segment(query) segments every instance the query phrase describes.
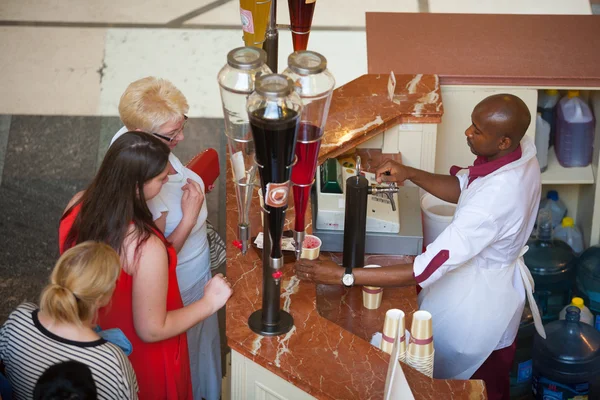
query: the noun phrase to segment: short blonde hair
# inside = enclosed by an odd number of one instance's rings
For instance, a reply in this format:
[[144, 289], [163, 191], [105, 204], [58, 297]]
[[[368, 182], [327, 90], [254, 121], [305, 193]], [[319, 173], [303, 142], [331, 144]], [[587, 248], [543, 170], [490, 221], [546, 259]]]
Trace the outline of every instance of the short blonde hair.
[[46, 286], [42, 293], [40, 301], [40, 310], [57, 322], [70, 323], [82, 326], [82, 322], [93, 319], [102, 302], [106, 302], [113, 293], [121, 268], [119, 256], [111, 247], [103, 243], [91, 241], [86, 241], [66, 251], [58, 260], [51, 275], [50, 284]]
[[175, 87], [170, 81], [164, 79], [153, 77], [146, 77], [131, 83], [127, 88], [121, 97], [118, 108], [121, 120], [129, 130], [140, 130], [149, 133], [156, 133], [165, 124], [169, 122], [177, 122], [182, 119], [182, 116], [188, 112], [189, 106], [185, 97], [180, 90]]

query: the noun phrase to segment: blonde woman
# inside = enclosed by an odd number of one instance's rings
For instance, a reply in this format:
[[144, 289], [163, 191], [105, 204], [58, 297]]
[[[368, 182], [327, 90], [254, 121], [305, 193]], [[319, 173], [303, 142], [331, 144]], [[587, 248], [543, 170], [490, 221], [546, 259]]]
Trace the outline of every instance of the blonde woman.
[[[188, 104], [184, 94], [169, 81], [153, 77], [146, 77], [130, 84], [120, 99], [119, 108], [120, 117], [125, 126], [113, 137], [113, 142], [127, 131], [138, 131], [147, 132], [168, 146], [171, 151], [168, 160], [168, 179], [156, 196], [147, 202], [155, 223], [177, 251], [177, 264], [176, 273], [182, 300], [185, 307], [203, 298], [205, 285], [211, 280], [210, 253], [207, 235], [207, 208], [205, 200], [205, 184], [196, 173], [185, 167], [172, 151], [184, 138], [184, 128], [187, 121]], [[221, 393], [221, 382], [222, 378], [219, 328], [217, 314], [214, 313], [188, 330], [187, 335], [191, 376], [194, 399], [219, 400]]]
[[97, 387], [98, 399], [137, 399], [138, 386], [132, 366], [119, 347], [104, 340], [93, 330], [98, 309], [108, 304], [115, 288], [116, 280], [120, 272], [120, 260], [116, 252], [106, 244], [88, 241], [73, 247], [60, 257], [51, 275], [50, 283], [42, 292], [39, 308], [31, 303], [20, 304], [0, 330], [0, 360], [12, 385], [15, 399], [32, 399], [37, 381], [47, 368], [57, 363], [69, 360], [79, 361], [90, 368]]

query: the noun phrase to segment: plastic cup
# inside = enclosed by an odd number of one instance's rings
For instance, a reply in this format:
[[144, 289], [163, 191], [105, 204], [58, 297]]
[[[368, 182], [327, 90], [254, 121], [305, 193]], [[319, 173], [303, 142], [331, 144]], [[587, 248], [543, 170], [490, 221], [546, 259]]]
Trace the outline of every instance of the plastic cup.
[[[303, 259], [313, 260], [318, 259], [320, 252], [320, 248], [323, 242], [319, 238], [313, 235], [305, 235], [301, 257]], [[310, 245], [313, 243], [319, 243], [315, 246]]]
[[[381, 304], [383, 293], [383, 288], [379, 287], [369, 286], [363, 286], [362, 292], [363, 298], [363, 306], [368, 309], [374, 310], [379, 308]], [[381, 265], [368, 265], [363, 268], [379, 268]]]
[[432, 324], [432, 317], [429, 312], [420, 310], [414, 313], [413, 316], [411, 331], [411, 336], [408, 347], [409, 356], [417, 358], [429, 358], [433, 356], [434, 349], [433, 345]]
[[[391, 309], [386, 312], [384, 323], [383, 332], [380, 348], [381, 350], [391, 354], [393, 347], [394, 341], [398, 332], [404, 333], [404, 321], [405, 315], [403, 311], [398, 309]], [[403, 352], [403, 349], [400, 350]]]

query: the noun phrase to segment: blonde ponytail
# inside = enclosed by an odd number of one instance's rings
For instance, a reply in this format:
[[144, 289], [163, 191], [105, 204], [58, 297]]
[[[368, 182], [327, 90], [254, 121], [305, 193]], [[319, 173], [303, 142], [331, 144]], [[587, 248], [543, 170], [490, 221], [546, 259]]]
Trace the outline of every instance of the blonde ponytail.
[[99, 307], [103, 306], [111, 296], [120, 272], [120, 259], [116, 252], [108, 245], [97, 242], [88, 241], [77, 245], [65, 252], [59, 259], [50, 277], [50, 284], [43, 290], [40, 301], [40, 310], [58, 322], [69, 323], [80, 325], [85, 321], [93, 319]]

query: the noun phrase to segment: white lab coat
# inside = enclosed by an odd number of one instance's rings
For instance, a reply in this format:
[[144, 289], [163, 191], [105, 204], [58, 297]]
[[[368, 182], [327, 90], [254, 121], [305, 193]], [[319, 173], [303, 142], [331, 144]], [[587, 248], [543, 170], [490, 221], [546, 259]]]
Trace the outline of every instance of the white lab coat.
[[536, 327], [543, 335], [543, 328], [532, 296], [533, 280], [522, 260], [526, 243], [532, 231], [539, 206], [541, 186], [540, 170], [533, 140], [526, 136], [521, 141], [522, 154], [520, 158], [468, 183], [468, 172], [463, 170], [459, 175], [461, 193], [452, 223], [427, 248], [426, 252], [415, 258], [414, 267], [415, 278], [423, 289], [419, 295], [419, 308], [431, 312], [435, 347], [434, 377], [446, 379], [469, 379], [493, 351], [511, 345], [516, 336], [525, 301], [526, 291], [536, 319]]

